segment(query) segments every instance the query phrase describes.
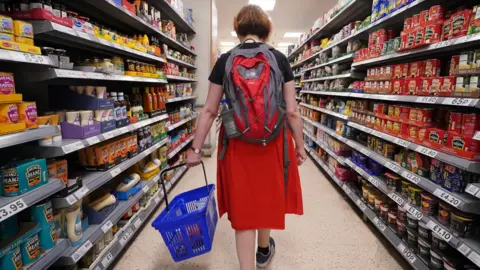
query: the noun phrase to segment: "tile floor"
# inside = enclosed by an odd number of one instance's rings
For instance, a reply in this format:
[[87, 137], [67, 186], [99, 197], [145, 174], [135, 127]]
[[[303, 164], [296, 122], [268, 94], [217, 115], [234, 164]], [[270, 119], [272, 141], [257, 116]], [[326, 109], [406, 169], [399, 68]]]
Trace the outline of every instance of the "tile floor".
[[[398, 253], [373, 229], [369, 228], [351, 206], [325, 177], [309, 158], [300, 170], [303, 192], [305, 214], [301, 216], [287, 216], [287, 231], [274, 231], [272, 234], [276, 241], [277, 253], [268, 269], [282, 270], [301, 269], [408, 269]], [[163, 207], [163, 205], [144, 227], [113, 268], [117, 270], [138, 269], [164, 270], [213, 269], [231, 270], [238, 269], [234, 240], [234, 234], [229, 222], [225, 216], [219, 221], [216, 232], [213, 250], [208, 254], [191, 259], [181, 263], [174, 263], [159, 233], [149, 225]], [[171, 196], [185, 190], [192, 189], [201, 185], [203, 180], [200, 167], [189, 170], [175, 188]], [[205, 160], [209, 181], [215, 181], [216, 159], [209, 158]]]

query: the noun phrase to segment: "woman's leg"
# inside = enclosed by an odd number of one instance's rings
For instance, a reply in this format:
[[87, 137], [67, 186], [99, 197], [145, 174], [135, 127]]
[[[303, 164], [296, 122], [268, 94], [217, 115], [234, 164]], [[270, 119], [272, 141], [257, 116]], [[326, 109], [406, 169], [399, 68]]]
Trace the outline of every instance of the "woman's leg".
[[258, 230], [258, 246], [262, 248], [269, 248], [269, 241], [270, 237], [271, 229], [262, 229]]
[[256, 231], [254, 230], [239, 231], [235, 231], [236, 244], [237, 254], [239, 261], [241, 270], [251, 270], [255, 269], [255, 237]]

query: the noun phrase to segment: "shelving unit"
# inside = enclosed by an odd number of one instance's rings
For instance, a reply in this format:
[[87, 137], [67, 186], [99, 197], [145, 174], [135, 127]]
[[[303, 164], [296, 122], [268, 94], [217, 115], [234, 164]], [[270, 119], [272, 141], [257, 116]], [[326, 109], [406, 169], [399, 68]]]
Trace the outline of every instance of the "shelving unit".
[[35, 80], [42, 81], [61, 79], [75, 79], [82, 80], [80, 79], [89, 80], [110, 81], [127, 82], [150, 83], [166, 84], [167, 80], [163, 79], [143, 77], [130, 76], [122, 75], [108, 74], [92, 72], [86, 72], [74, 70], [54, 69], [50, 69], [46, 71], [39, 74]]
[[52, 136], [61, 132], [57, 126], [52, 126], [48, 127], [40, 128], [28, 130], [22, 132], [16, 133], [0, 136], [0, 149], [29, 142], [34, 141], [41, 139], [45, 137]]

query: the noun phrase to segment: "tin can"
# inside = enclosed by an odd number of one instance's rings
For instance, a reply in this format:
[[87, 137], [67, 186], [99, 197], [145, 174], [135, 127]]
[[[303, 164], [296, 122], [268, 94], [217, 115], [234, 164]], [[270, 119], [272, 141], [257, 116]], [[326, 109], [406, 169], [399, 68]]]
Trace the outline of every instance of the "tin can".
[[444, 17], [444, 10], [443, 6], [439, 5], [433, 5], [435, 6], [431, 6], [428, 13], [429, 13], [429, 21], [432, 22], [442, 21]]
[[407, 18], [404, 21], [404, 25], [403, 29], [406, 30], [410, 29], [412, 26], [412, 24], [413, 18], [411, 17]]
[[393, 43], [393, 50], [396, 51], [400, 49], [401, 47], [402, 42], [402, 38], [400, 35], [399, 37], [395, 37]]
[[421, 12], [419, 18], [419, 22], [420, 26], [425, 26], [427, 22], [429, 19], [429, 10], [424, 10], [422, 11]]
[[448, 131], [452, 131], [460, 134], [462, 131], [462, 113], [452, 112], [449, 113]]
[[425, 32], [425, 28], [423, 27], [417, 27], [415, 34], [415, 46], [420, 46], [424, 44]]

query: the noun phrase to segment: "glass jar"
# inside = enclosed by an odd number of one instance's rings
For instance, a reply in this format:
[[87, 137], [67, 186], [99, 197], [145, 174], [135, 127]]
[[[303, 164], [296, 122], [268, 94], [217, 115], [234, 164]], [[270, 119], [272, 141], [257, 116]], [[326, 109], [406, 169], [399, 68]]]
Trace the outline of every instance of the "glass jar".
[[94, 67], [98, 67], [96, 68], [100, 67], [100, 59], [96, 58], [94, 58], [92, 62], [92, 66]]
[[111, 59], [106, 58], [100, 61], [99, 62], [99, 67], [102, 68], [109, 69], [113, 69], [114, 67], [113, 63], [112, 63]]
[[140, 69], [141, 71], [139, 72], [145, 73], [146, 71], [146, 64], [144, 63], [140, 63]]
[[124, 66], [124, 62], [122, 58], [117, 56], [114, 56], [112, 60], [115, 70], [120, 72], [124, 73], [125, 69]]
[[141, 72], [141, 63], [139, 61], [135, 61], [135, 71], [137, 72]]
[[127, 60], [127, 67], [129, 72], [135, 72], [135, 61], [131, 60]]

